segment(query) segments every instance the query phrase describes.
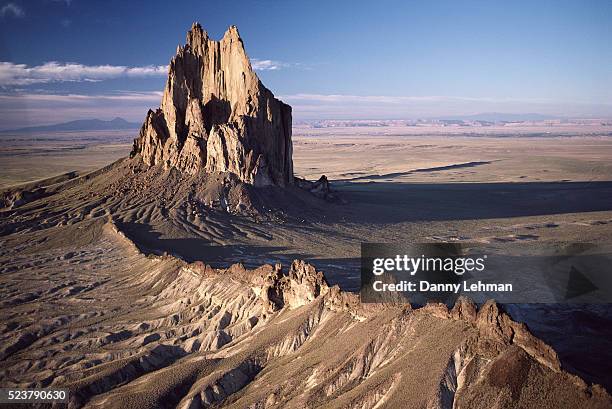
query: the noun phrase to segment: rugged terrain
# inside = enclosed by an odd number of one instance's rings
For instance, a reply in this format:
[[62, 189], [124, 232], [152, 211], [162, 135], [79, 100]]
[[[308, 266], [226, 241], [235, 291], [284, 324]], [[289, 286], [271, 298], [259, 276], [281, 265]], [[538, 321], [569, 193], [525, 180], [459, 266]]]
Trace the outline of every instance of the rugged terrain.
[[432, 304], [415, 311], [406, 306], [360, 304], [357, 296], [328, 285], [323, 274], [301, 260], [284, 267], [267, 265], [249, 271], [239, 264], [226, 269], [214, 269], [201, 262], [187, 263], [172, 256], [145, 255], [106, 218], [102, 217], [2, 238], [2, 261], [2, 386], [70, 388], [72, 407], [253, 407], [425, 407], [429, 408], [522, 407], [608, 408], [612, 401], [603, 388], [587, 386], [580, 378], [562, 371], [555, 351], [529, 333], [524, 325], [515, 323], [491, 301], [478, 309], [464, 298], [450, 312], [445, 305]]
[[[477, 241], [497, 246], [555, 244], [562, 248], [567, 242], [611, 239], [612, 186], [608, 179], [611, 145], [606, 139], [506, 141], [496, 139], [383, 139], [319, 139], [307, 134], [295, 144], [299, 175], [315, 180], [324, 172], [332, 175], [332, 193], [325, 178], [316, 183], [293, 177], [293, 149], [290, 108], [275, 98], [254, 75], [236, 28], [230, 28], [221, 41], [211, 41], [199, 25], [194, 25], [171, 63], [160, 110], [149, 112], [129, 156], [91, 173], [71, 172], [3, 190], [0, 195], [1, 386], [70, 388], [71, 407], [342, 407], [368, 408], [611, 407], [610, 395], [598, 383], [607, 383], [611, 337], [606, 316], [586, 309], [554, 326], [544, 319], [562, 316], [552, 308], [539, 313], [534, 329], [554, 342], [559, 354], [491, 301], [478, 308], [465, 298], [452, 308], [435, 303], [415, 310], [409, 305], [361, 304], [357, 296], [359, 242]], [[528, 308], [517, 310], [529, 321]]]

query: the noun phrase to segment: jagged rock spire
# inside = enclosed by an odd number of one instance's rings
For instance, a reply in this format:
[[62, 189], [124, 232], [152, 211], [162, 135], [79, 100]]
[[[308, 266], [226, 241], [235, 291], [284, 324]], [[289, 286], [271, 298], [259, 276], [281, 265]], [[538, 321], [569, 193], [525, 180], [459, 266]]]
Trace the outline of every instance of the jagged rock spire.
[[198, 172], [231, 172], [244, 182], [256, 185], [276, 185], [283, 186], [293, 183], [291, 128], [291, 107], [276, 98], [260, 81], [252, 68], [237, 28], [231, 25], [220, 41], [211, 40], [199, 24], [194, 23], [188, 33], [185, 47], [179, 46], [170, 63], [168, 76], [160, 108], [155, 111], [149, 111], [138, 137], [135, 141], [131, 156], [150, 166], [159, 165], [176, 168], [191, 174]]

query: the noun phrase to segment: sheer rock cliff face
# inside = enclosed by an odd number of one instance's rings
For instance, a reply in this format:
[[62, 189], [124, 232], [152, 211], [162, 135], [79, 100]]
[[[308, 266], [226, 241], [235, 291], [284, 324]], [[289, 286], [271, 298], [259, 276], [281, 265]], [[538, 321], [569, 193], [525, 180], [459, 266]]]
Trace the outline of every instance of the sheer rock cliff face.
[[220, 41], [211, 40], [199, 24], [194, 23], [187, 35], [187, 44], [183, 47], [179, 46], [170, 64], [168, 77], [160, 108], [155, 111], [150, 110], [134, 144], [131, 157], [137, 156], [148, 166], [161, 165], [191, 174], [199, 172], [229, 172], [237, 175], [241, 181], [258, 186], [274, 185], [285, 186], [293, 183], [291, 128], [291, 107], [279, 100], [262, 84], [253, 70], [236, 27], [230, 27]]

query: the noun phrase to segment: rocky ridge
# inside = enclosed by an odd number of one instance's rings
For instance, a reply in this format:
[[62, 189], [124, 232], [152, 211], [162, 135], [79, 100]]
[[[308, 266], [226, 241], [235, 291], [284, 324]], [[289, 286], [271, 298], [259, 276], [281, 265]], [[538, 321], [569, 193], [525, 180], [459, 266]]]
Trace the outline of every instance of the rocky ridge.
[[[144, 254], [114, 223], [96, 220], [73, 227], [81, 232], [68, 248], [51, 235], [46, 242], [44, 268], [50, 280], [27, 280], [29, 298], [12, 291], [18, 281], [12, 281], [3, 291], [0, 361], [0, 381], [11, 387], [62, 387], [70, 390], [70, 407], [154, 407], [302, 408], [306, 407], [361, 408], [389, 407], [464, 408], [515, 407], [610, 408], [611, 398], [601, 386], [590, 385], [563, 370], [553, 350], [508, 316], [491, 300], [479, 308], [462, 297], [451, 310], [441, 303], [414, 309], [408, 304], [361, 304], [357, 295], [329, 286], [323, 274], [304, 261], [294, 261], [288, 269], [268, 264], [251, 270], [239, 264], [219, 270], [200, 262], [188, 263], [173, 256]], [[4, 255], [6, 271], [14, 280], [28, 271], [17, 267], [25, 261], [12, 253]], [[33, 296], [46, 301], [38, 315], [31, 314]], [[62, 275], [83, 272], [81, 280], [66, 283]], [[17, 252], [41, 245], [29, 240]], [[100, 257], [107, 261], [103, 272], [96, 269]], [[68, 308], [62, 310], [52, 307], [59, 301]]]

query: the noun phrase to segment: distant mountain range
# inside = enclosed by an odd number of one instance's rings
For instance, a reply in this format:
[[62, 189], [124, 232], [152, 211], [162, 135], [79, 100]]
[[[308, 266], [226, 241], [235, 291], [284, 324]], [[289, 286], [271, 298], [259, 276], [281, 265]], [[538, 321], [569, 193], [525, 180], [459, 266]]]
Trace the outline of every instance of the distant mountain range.
[[[77, 120], [55, 124], [47, 125], [26, 127], [9, 130], [0, 130], [0, 134], [13, 133], [57, 132], [68, 131], [86, 131], [109, 130], [137, 129], [141, 127], [141, 123], [130, 122], [120, 117], [117, 117], [111, 120], [89, 119]], [[546, 120], [561, 119], [560, 117], [535, 113], [529, 113], [519, 114], [491, 112], [471, 115], [452, 115], [429, 118], [426, 120], [435, 121], [483, 121], [496, 123], [501, 122], [542, 121]], [[320, 122], [318, 121], [294, 121], [294, 126], [303, 123]], [[354, 120], [360, 126], [365, 126], [364, 120]], [[378, 126], [384, 126], [383, 121], [376, 121], [382, 123]]]
[[5, 130], [0, 132], [5, 133], [23, 133], [46, 132], [75, 131], [86, 131], [109, 130], [136, 129], [140, 127], [140, 123], [129, 122], [122, 118], [117, 117], [108, 121], [97, 119], [89, 119], [77, 120], [61, 123], [48, 125], [27, 127], [10, 130]]
[[476, 121], [499, 122], [530, 121], [538, 121], [560, 119], [560, 117], [535, 113], [527, 113], [519, 114], [507, 113], [489, 112], [487, 113], [481, 113], [472, 115], [446, 116], [431, 118], [437, 120], [455, 120]]

